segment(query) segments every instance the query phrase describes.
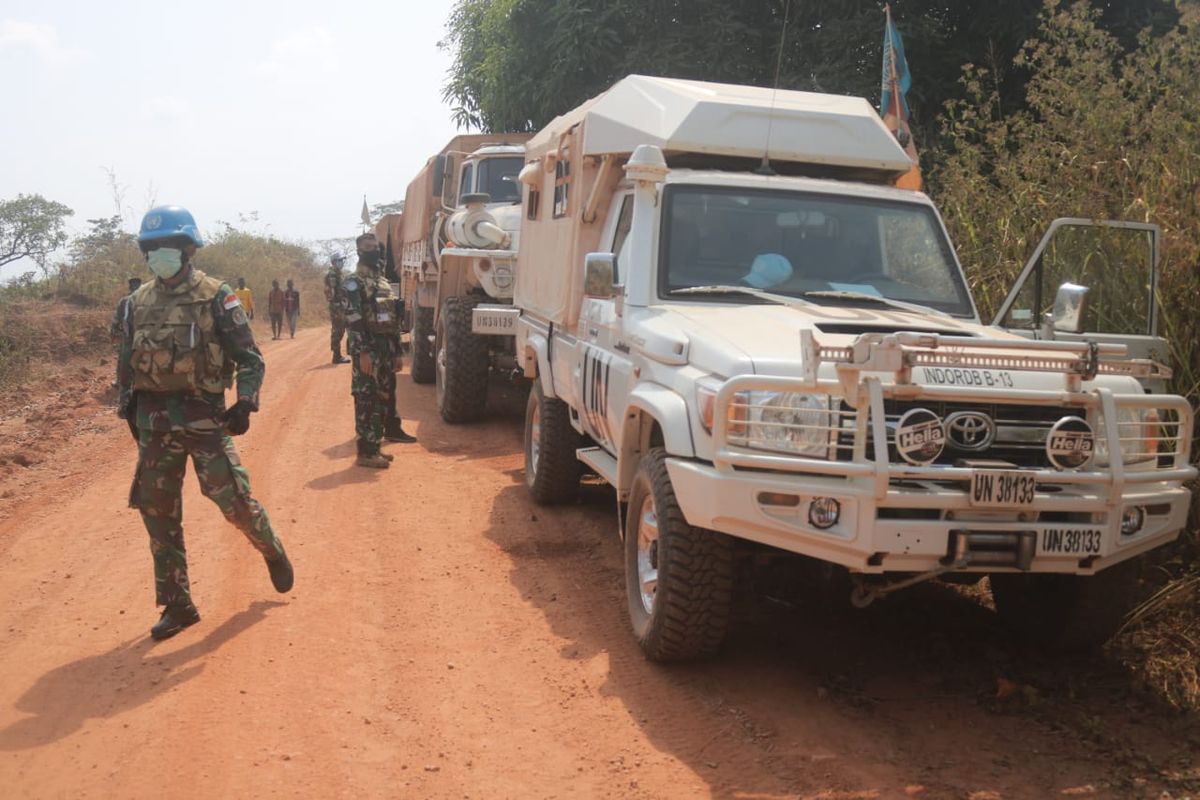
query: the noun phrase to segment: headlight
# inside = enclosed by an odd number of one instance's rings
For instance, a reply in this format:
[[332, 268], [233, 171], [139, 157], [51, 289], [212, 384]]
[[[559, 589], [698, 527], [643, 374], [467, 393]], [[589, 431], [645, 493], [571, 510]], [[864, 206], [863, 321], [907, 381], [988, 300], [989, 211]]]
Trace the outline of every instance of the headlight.
[[790, 392], [749, 391], [737, 393], [731, 400], [728, 410], [727, 436], [730, 443], [747, 448], [769, 450], [820, 458], [828, 458], [831, 445], [836, 441], [835, 415], [831, 411], [833, 400], [829, 395]]
[[[1155, 460], [1159, 453], [1160, 435], [1160, 418], [1157, 410], [1152, 408], [1119, 408], [1117, 418], [1117, 426], [1122, 462], [1126, 465], [1137, 464]], [[1111, 464], [1108, 448], [1106, 423], [1103, 414], [1098, 414], [1096, 426], [1096, 462], [1098, 466], [1107, 467]]]

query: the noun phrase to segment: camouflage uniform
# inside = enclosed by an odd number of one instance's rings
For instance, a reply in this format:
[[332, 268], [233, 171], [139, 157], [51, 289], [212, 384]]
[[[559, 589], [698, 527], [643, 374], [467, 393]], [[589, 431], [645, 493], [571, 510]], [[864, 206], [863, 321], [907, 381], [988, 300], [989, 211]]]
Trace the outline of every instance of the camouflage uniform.
[[121, 416], [136, 419], [140, 457], [130, 496], [130, 505], [139, 509], [149, 535], [154, 564], [157, 604], [172, 606], [191, 605], [183, 532], [181, 490], [188, 455], [192, 457], [202, 491], [269, 561], [284, 557], [284, 548], [274, 533], [265, 510], [251, 495], [249, 477], [220, 418], [225, 410], [224, 390], [232, 385], [236, 369], [237, 397], [256, 409], [265, 366], [237, 297], [227, 285], [187, 266], [188, 276], [174, 288], [157, 279], [142, 286], [131, 298], [118, 365]]
[[346, 330], [342, 285], [343, 279], [343, 271], [332, 266], [327, 272], [324, 279], [325, 293], [328, 303], [331, 326], [331, 349], [335, 358], [341, 358], [341, 342]]
[[[395, 409], [395, 368], [399, 332], [398, 303], [387, 280], [379, 273], [360, 264], [355, 273], [344, 279], [342, 306], [348, 330], [347, 347], [352, 363], [352, 379], [351, 390], [355, 403], [355, 423], [360, 455], [378, 452], [386, 429], [399, 428], [400, 421]], [[369, 373], [362, 371], [360, 355], [364, 353], [369, 356], [372, 365]]]

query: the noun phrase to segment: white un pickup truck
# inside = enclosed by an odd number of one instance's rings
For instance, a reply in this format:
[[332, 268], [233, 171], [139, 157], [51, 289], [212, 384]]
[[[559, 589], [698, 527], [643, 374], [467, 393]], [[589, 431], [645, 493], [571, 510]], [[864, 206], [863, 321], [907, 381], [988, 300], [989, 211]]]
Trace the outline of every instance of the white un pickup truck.
[[983, 325], [938, 212], [928, 197], [893, 185], [912, 165], [866, 101], [854, 98], [633, 76], [550, 124], [527, 143], [521, 181], [526, 187], [516, 292], [517, 359], [533, 383], [525, 426], [526, 482], [536, 502], [555, 503], [573, 498], [583, 471], [593, 472], [615, 487], [625, 548], [628, 605], [636, 638], [650, 659], [683, 659], [713, 654], [727, 631], [736, 552], [747, 541], [840, 566], [849, 572], [858, 606], [925, 579], [989, 579], [999, 614], [1047, 643], [1068, 648], [1095, 645], [1110, 636], [1129, 607], [1135, 557], [1176, 538], [1188, 511], [1192, 412], [1183, 398], [1166, 394], [1152, 297], [1158, 231], [1150, 225], [1059, 220], [1036, 251], [993, 325]]

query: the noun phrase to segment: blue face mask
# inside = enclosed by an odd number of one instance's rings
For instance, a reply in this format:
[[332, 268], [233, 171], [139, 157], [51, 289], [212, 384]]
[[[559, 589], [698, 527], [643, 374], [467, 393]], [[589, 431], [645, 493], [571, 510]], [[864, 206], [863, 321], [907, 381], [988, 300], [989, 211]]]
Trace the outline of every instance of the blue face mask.
[[182, 266], [182, 250], [174, 248], [158, 248], [148, 253], [148, 266], [152, 273], [160, 278], [167, 279], [178, 273]]

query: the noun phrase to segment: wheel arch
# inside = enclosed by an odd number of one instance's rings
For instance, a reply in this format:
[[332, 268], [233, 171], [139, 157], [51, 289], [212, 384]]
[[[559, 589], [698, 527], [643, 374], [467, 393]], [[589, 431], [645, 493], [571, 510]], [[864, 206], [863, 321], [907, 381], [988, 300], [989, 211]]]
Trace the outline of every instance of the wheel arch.
[[551, 376], [548, 354], [548, 344], [546, 336], [540, 332], [532, 331], [525, 336], [521, 356], [521, 366], [524, 376], [532, 380], [537, 380], [541, 385], [544, 396], [548, 398], [556, 397]]
[[615, 488], [622, 500], [628, 497], [640, 459], [652, 447], [662, 446], [669, 455], [687, 458], [694, 457], [694, 445], [692, 440], [686, 403], [678, 394], [663, 387], [651, 386], [640, 386], [631, 394], [622, 426], [618, 459], [618, 484]]

